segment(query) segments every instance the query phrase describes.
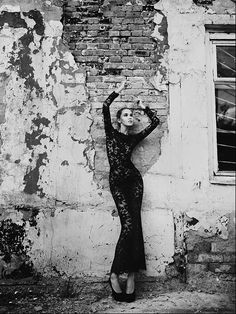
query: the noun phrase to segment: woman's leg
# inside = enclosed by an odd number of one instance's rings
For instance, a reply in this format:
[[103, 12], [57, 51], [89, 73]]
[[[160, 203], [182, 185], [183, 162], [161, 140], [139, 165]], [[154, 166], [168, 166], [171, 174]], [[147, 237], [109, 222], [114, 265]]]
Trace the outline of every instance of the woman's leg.
[[131, 273], [129, 273], [127, 278], [126, 291], [127, 294], [132, 294], [135, 290], [135, 273], [133, 272]]
[[121, 293], [122, 292], [119, 282], [119, 276], [117, 274], [113, 273], [110, 274], [110, 279], [113, 290], [117, 293]]
[[[130, 182], [129, 189], [129, 196], [127, 200], [130, 209], [130, 213], [132, 217], [132, 221], [133, 225], [134, 233], [132, 248], [132, 250], [134, 265], [133, 269], [129, 272], [136, 272], [141, 269], [145, 270], [146, 268], [144, 248], [144, 242], [142, 229], [141, 214], [141, 210], [143, 191], [143, 183], [141, 178], [134, 178], [134, 179], [131, 184]], [[132, 274], [131, 277], [132, 279]]]
[[114, 259], [112, 265], [111, 269], [111, 273], [119, 274], [124, 272], [128, 272], [132, 271], [133, 264], [132, 251], [133, 237], [134, 239], [132, 217], [130, 214], [130, 209], [128, 205], [127, 198], [127, 193], [123, 187], [116, 186], [112, 186], [111, 192], [117, 207], [118, 212], [121, 224], [121, 230], [119, 238], [116, 246]]

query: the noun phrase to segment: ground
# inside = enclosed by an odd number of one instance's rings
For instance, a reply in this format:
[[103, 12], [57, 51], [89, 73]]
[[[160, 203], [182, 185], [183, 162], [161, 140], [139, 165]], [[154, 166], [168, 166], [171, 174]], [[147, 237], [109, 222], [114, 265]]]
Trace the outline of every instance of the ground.
[[228, 284], [224, 286], [219, 282], [214, 285], [203, 284], [200, 289], [196, 282], [191, 284], [180, 283], [179, 280], [169, 280], [148, 278], [137, 280], [136, 286], [137, 298], [135, 302], [129, 304], [114, 301], [110, 294], [110, 289], [106, 280], [98, 278], [63, 279], [61, 278], [31, 278], [14, 280], [12, 279], [4, 280], [0, 280], [0, 313], [64, 313], [68, 314], [73, 313], [83, 314], [96, 313], [166, 313], [223, 313], [221, 314], [235, 313], [235, 307], [234, 284], [232, 281]]

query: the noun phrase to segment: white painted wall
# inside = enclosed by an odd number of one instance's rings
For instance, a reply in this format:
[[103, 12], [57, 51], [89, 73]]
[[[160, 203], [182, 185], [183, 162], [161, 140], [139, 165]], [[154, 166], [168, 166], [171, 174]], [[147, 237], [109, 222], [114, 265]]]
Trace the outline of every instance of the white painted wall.
[[[7, 26], [0, 32], [0, 73], [6, 73], [4, 102], [6, 106], [5, 123], [0, 126], [3, 142], [1, 149], [1, 161], [3, 168], [0, 202], [4, 209], [2, 218], [11, 218], [13, 222], [22, 224], [22, 215], [13, 211], [10, 205], [17, 204], [37, 205], [42, 209], [37, 217], [37, 228], [26, 225], [27, 236], [32, 242], [32, 246], [28, 253], [37, 269], [48, 275], [53, 273], [52, 267], [56, 267], [57, 271], [68, 276], [77, 276], [83, 274], [103, 276], [109, 272], [115, 246], [119, 233], [119, 218], [110, 216], [114, 205], [110, 193], [99, 188], [93, 179], [93, 169], [88, 166], [88, 161], [92, 166], [95, 152], [93, 148], [90, 128], [92, 124], [86, 92], [85, 77], [78, 69], [71, 55], [60, 42], [62, 27], [57, 16], [45, 13], [46, 36], [43, 40], [41, 54], [31, 53], [39, 44], [36, 33], [34, 46], [30, 47], [35, 78], [44, 91], [44, 96], [39, 100], [33, 91], [22, 88], [24, 81], [18, 78], [16, 71], [9, 68], [9, 56], [14, 42], [25, 33], [25, 29], [12, 29]], [[210, 183], [209, 175], [209, 141], [211, 137], [209, 124], [212, 120], [208, 112], [209, 100], [208, 79], [206, 69], [205, 23], [233, 24], [231, 1], [226, 0], [222, 9], [219, 0], [209, 9], [194, 5], [191, 0], [161, 0], [154, 7], [166, 15], [168, 23], [169, 49], [168, 55], [163, 57], [163, 64], [167, 64], [169, 71], [169, 97], [170, 109], [168, 123], [168, 130], [162, 140], [160, 158], [144, 176], [145, 187], [142, 216], [147, 262], [147, 275], [164, 275], [165, 266], [172, 261], [174, 250], [174, 227], [173, 214], [183, 212], [198, 219], [197, 230], [204, 230], [213, 235], [221, 228], [227, 233], [227, 229], [221, 221], [221, 217], [234, 211], [235, 198], [235, 187], [231, 185], [218, 185]], [[24, 133], [31, 131], [32, 120], [39, 112], [53, 122], [48, 128], [43, 128], [43, 134], [50, 136], [54, 139], [53, 145], [48, 138], [41, 140], [41, 145], [34, 147], [33, 168], [39, 154], [46, 151], [48, 158], [45, 167], [40, 167], [40, 186], [48, 195], [43, 199], [35, 195], [26, 195], [22, 192], [24, 185], [23, 179], [31, 153], [24, 143]], [[0, 10], [18, 11], [41, 8], [34, 0], [31, 4], [14, 1], [14, 8], [8, 0], [0, 3]], [[154, 79], [157, 88], [166, 88], [166, 84], [158, 73]], [[156, 24], [160, 20], [160, 13], [156, 13]], [[65, 160], [69, 161], [67, 167], [60, 164]], [[46, 79], [51, 68], [53, 75]], [[20, 165], [15, 163], [15, 159], [21, 159]], [[22, 108], [22, 115], [18, 114], [18, 108]], [[10, 160], [5, 157], [10, 153]], [[39, 237], [36, 230], [40, 230]]]

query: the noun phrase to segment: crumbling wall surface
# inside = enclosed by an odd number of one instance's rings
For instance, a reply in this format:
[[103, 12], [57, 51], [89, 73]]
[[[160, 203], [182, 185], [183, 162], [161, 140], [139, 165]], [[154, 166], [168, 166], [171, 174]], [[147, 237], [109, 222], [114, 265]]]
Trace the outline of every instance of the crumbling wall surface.
[[[108, 188], [108, 172], [101, 107], [104, 100], [112, 90], [126, 76], [130, 82], [130, 87], [113, 107], [112, 114], [117, 107], [126, 104], [130, 107], [136, 100], [132, 97], [142, 92], [141, 97], [157, 112], [161, 119], [161, 125], [137, 150], [134, 155], [139, 168], [144, 174], [153, 165], [160, 155], [160, 141], [167, 127], [166, 121], [168, 112], [165, 57], [168, 48], [165, 16], [160, 11], [155, 21], [154, 2], [139, 2], [135, 3], [107, 1], [101, 3], [104, 14], [99, 13], [100, 8], [97, 2], [75, 1], [10, 1], [4, 0], [0, 2], [1, 102], [1, 169], [0, 175], [1, 207], [1, 276], [10, 276], [16, 269], [20, 269], [20, 275], [34, 269], [45, 274], [62, 274], [74, 276], [87, 273], [104, 274], [109, 271], [115, 245], [119, 232], [119, 218], [111, 215], [115, 206]], [[173, 254], [173, 221], [171, 211], [147, 211], [143, 216], [148, 268], [150, 274], [159, 274], [164, 272], [164, 265], [170, 261]], [[136, 130], [145, 126], [148, 119], [137, 110], [136, 115]], [[163, 245], [163, 238], [165, 233], [169, 234], [167, 246]], [[83, 26], [78, 17], [70, 17], [76, 11], [78, 16], [83, 15]], [[121, 18], [123, 14], [127, 16], [124, 30]], [[144, 143], [150, 153], [144, 152]], [[78, 12], [69, 4], [74, 4]], [[158, 218], [157, 226], [154, 222]], [[73, 30], [76, 25], [77, 31]]]
[[[62, 1], [0, 1], [0, 92], [1, 162], [0, 180], [1, 228], [1, 267], [6, 275], [23, 263], [23, 260], [42, 268], [43, 262], [48, 263], [52, 254], [52, 234], [53, 222], [47, 224], [60, 204], [64, 204], [64, 209], [71, 208], [79, 203], [89, 203], [94, 190], [93, 175], [93, 161], [94, 155], [93, 142], [90, 132], [92, 121], [85, 86], [85, 72], [78, 68], [71, 53], [65, 47], [62, 41], [63, 26], [60, 20], [62, 13]], [[61, 256], [66, 255], [61, 248]], [[16, 261], [14, 266], [14, 257]]]
[[220, 274], [232, 273], [234, 214], [234, 186], [212, 184], [209, 180], [209, 125], [211, 121], [208, 110], [208, 86], [206, 52], [205, 24], [234, 24], [234, 6], [231, 0], [222, 1], [162, 0], [158, 1], [132, 0], [78, 1], [46, 0], [0, 0], [0, 143], [1, 157], [0, 180], [0, 250], [1, 254], [0, 269], [2, 276], [10, 276], [16, 269], [20, 269], [19, 275], [39, 271], [46, 275], [56, 274], [70, 276], [89, 274], [105, 275], [109, 270], [119, 232], [119, 218], [112, 214], [114, 204], [108, 186], [108, 164], [106, 156], [102, 115], [102, 102], [125, 76], [131, 84], [111, 106], [112, 120], [117, 109], [125, 105], [135, 107], [135, 131], [144, 127], [149, 120], [135, 106], [137, 94], [157, 113], [161, 122], [157, 129], [136, 148], [133, 159], [143, 176], [145, 185], [142, 214], [148, 275], [181, 275], [183, 280], [204, 270]]
[[[134, 150], [133, 161], [144, 176], [158, 159], [161, 153], [161, 140], [167, 129], [167, 118], [169, 109], [168, 96], [167, 71], [168, 40], [166, 16], [161, 12], [154, 9], [155, 1], [140, 1], [112, 0], [106, 1], [100, 0], [98, 1], [65, 1], [62, 20], [64, 25], [63, 37], [75, 59], [78, 66], [86, 71], [86, 86], [89, 99], [91, 103], [91, 114], [94, 122], [91, 128], [95, 151], [94, 179], [101, 190], [101, 194], [104, 201], [97, 209], [108, 210], [116, 215], [114, 211], [114, 203], [111, 197], [108, 184], [109, 168], [105, 147], [104, 129], [101, 109], [103, 102], [121, 81], [126, 78], [129, 85], [114, 102], [110, 107], [113, 123], [117, 109], [125, 106], [134, 108], [135, 124], [134, 132], [136, 132], [147, 125], [148, 120], [136, 104], [138, 96], [157, 113], [160, 118], [161, 124]], [[163, 274], [165, 266], [171, 259], [174, 247], [173, 234], [173, 219], [170, 209], [156, 211], [156, 205], [152, 204], [151, 209], [149, 206], [143, 207], [143, 219], [147, 261], [149, 274]], [[163, 241], [165, 234], [169, 234], [167, 240]]]
[[91, 106], [91, 112], [94, 122], [91, 129], [91, 133], [95, 141], [95, 178], [99, 185], [107, 189], [109, 167], [104, 148], [105, 144], [104, 130], [101, 111], [102, 103], [114, 89], [126, 77], [130, 85], [111, 106], [111, 112], [113, 121], [117, 109], [125, 106], [135, 108], [135, 132], [146, 125], [146, 121], [136, 104], [138, 95], [144, 103], [156, 111], [162, 123], [137, 149], [134, 155], [134, 162], [143, 174], [154, 164], [160, 154], [160, 141], [167, 126], [166, 121], [168, 112], [167, 91], [167, 69], [165, 61], [168, 50], [167, 20], [161, 11], [157, 12], [154, 8], [155, 1], [108, 1], [100, 0], [98, 1], [66, 1], [64, 7], [63, 19], [64, 29], [63, 38], [68, 44], [77, 64], [85, 69], [87, 74], [86, 85]]
[[[25, 202], [26, 195], [34, 197], [28, 199], [41, 202], [44, 196], [55, 201], [77, 202], [91, 191], [92, 179], [90, 165], [93, 159], [92, 146], [92, 140], [88, 130], [92, 124], [89, 112], [85, 90], [85, 74], [77, 68], [71, 54], [65, 50], [61, 40], [62, 30], [62, 25], [59, 20], [61, 15], [61, 8], [50, 4], [48, 9], [33, 2], [29, 4], [12, 6], [2, 5], [1, 10], [1, 47], [2, 55], [1, 72], [3, 113], [2, 111], [1, 148], [2, 167], [1, 180], [1, 202], [9, 203]], [[68, 185], [68, 177], [79, 175], [83, 176], [84, 171], [88, 179], [86, 184]]]
[[[207, 278], [207, 274], [215, 274], [220, 285], [222, 278], [232, 275], [235, 265], [234, 255], [235, 251], [234, 239], [235, 233], [235, 187], [234, 183], [221, 185], [211, 183], [209, 179], [210, 174], [209, 165], [213, 162], [211, 158], [211, 140], [212, 118], [210, 108], [212, 99], [208, 96], [212, 91], [211, 78], [208, 74], [210, 66], [205, 25], [234, 25], [235, 7], [233, 1], [166, 1], [162, 0], [155, 5], [155, 9], [159, 10], [166, 16], [168, 24], [169, 54], [168, 53], [170, 112], [168, 121], [169, 131], [163, 139], [161, 144], [162, 150], [161, 156], [145, 177], [146, 185], [152, 177], [153, 185], [147, 185], [146, 202], [151, 205], [155, 203], [162, 207], [170, 207], [173, 211], [175, 230], [175, 257], [183, 280], [185, 271], [185, 279], [190, 280]], [[167, 273], [174, 275], [171, 271], [171, 267], [167, 266]], [[216, 282], [214, 278], [211, 282]]]

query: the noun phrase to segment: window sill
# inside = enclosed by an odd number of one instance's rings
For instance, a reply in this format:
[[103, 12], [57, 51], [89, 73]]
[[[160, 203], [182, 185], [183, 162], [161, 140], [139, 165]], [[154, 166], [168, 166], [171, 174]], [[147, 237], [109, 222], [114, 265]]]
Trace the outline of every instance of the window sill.
[[209, 179], [211, 184], [226, 185], [236, 185], [236, 178], [234, 174], [235, 173], [230, 173], [230, 174], [226, 172], [227, 173], [221, 172], [223, 173], [218, 172], [220, 173], [217, 173]]

